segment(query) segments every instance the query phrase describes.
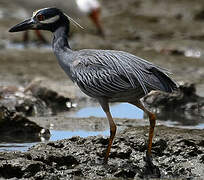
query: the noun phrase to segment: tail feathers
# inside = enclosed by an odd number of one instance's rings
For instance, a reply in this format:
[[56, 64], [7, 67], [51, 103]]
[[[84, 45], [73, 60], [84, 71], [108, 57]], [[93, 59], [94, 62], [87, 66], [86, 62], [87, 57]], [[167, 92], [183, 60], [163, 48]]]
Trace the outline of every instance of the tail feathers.
[[170, 93], [178, 89], [178, 85], [165, 73], [154, 67], [151, 70], [151, 71], [159, 80], [163, 86], [165, 88], [163, 89], [165, 92], [169, 92]]

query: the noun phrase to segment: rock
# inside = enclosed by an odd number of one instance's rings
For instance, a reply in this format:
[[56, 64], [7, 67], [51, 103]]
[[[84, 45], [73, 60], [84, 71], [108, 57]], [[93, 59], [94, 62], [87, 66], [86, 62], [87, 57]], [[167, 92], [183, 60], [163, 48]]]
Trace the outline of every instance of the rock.
[[[199, 97], [196, 93], [196, 89], [194, 84], [184, 83], [185, 84], [179, 86], [179, 90], [172, 93], [167, 93], [159, 91], [155, 91], [151, 93], [144, 97], [144, 103], [149, 107], [157, 111], [158, 113], [158, 117], [161, 119], [165, 119], [172, 116], [173, 113], [174, 117], [170, 118], [172, 119], [180, 121], [183, 119], [186, 120], [186, 119], [192, 122], [194, 122], [191, 120], [197, 118], [199, 121], [200, 117], [204, 117], [204, 97]], [[189, 121], [186, 121], [186, 125], [187, 123]]]
[[40, 143], [32, 147], [26, 152], [0, 152], [0, 177], [5, 178], [22, 178], [45, 179], [73, 179], [77, 176], [87, 179], [102, 179], [100, 178], [111, 179], [144, 178], [173, 178], [177, 179], [202, 178], [204, 174], [202, 170], [204, 167], [204, 148], [203, 144], [204, 132], [201, 130], [192, 130], [166, 127], [164, 126], [157, 126], [153, 146], [152, 156], [153, 164], [144, 159], [146, 149], [141, 148], [141, 142], [148, 137], [144, 134], [148, 129], [148, 127], [129, 128], [122, 134], [116, 136], [110, 155], [109, 161], [107, 165], [98, 164], [98, 159], [102, 158], [98, 152], [104, 152], [107, 147], [107, 138], [103, 138], [100, 136], [84, 138], [76, 137], [53, 142]]
[[0, 141], [3, 142], [12, 142], [19, 141], [17, 142], [23, 141], [25, 142], [30, 141], [34, 142], [39, 141], [41, 141], [41, 138], [48, 139], [49, 139], [50, 135], [50, 134], [49, 130], [41, 127], [36, 124], [20, 114], [13, 111], [8, 110], [6, 107], [2, 106], [0, 106], [0, 137], [1, 137]]
[[19, 112], [26, 116], [30, 116], [39, 115], [41, 116], [47, 114], [51, 114], [51, 110], [49, 109], [45, 103], [45, 102], [40, 99], [35, 97], [31, 94], [27, 93], [24, 92], [24, 88], [23, 87], [1, 86], [0, 89], [1, 94], [1, 98], [0, 105], [3, 106], [4, 106], [10, 110], [13, 111]]
[[42, 86], [39, 84], [35, 82], [31, 82], [26, 88], [22, 87], [8, 86], [1, 86], [0, 89], [0, 100], [1, 98], [0, 104], [6, 107], [10, 110], [20, 112], [24, 114], [26, 116], [33, 116], [35, 115], [42, 116], [50, 114], [55, 114], [58, 112], [66, 111], [74, 107], [72, 104], [71, 99], [58, 94], [58, 93], [52, 90]]
[[33, 96], [40, 99], [45, 102], [46, 105], [50, 108], [51, 108], [52, 112], [55, 113], [62, 111], [66, 111], [70, 109], [73, 106], [67, 106], [67, 103], [72, 101], [68, 98], [60, 95], [58, 93], [45, 87], [42, 87], [37, 85], [30, 88]]

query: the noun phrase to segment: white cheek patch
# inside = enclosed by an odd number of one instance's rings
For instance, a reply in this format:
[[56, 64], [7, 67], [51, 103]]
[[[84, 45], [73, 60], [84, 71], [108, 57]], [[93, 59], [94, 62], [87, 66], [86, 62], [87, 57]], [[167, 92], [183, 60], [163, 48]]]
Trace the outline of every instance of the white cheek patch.
[[60, 17], [61, 16], [57, 15], [48, 19], [46, 19], [42, 21], [40, 21], [40, 23], [45, 24], [53, 23], [57, 21]]

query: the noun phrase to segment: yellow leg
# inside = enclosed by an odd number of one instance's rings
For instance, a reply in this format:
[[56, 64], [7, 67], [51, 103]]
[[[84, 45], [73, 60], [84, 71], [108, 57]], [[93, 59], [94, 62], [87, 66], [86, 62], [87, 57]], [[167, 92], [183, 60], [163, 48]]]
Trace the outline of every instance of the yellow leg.
[[116, 133], [116, 129], [117, 129], [112, 117], [110, 111], [108, 103], [108, 101], [103, 99], [100, 99], [99, 102], [101, 105], [103, 109], [106, 114], [107, 118], [109, 122], [110, 130], [110, 135], [109, 142], [106, 152], [105, 156], [104, 163], [107, 163], [110, 151], [113, 141], [114, 138]]

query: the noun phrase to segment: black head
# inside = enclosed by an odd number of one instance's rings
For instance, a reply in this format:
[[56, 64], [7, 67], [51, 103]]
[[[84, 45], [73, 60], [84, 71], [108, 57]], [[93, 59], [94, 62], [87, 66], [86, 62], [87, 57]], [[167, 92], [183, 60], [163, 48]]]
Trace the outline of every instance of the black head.
[[9, 32], [17, 32], [21, 31], [34, 29], [43, 30], [47, 30], [53, 32], [60, 26], [64, 25], [69, 27], [69, 21], [68, 16], [65, 15], [62, 11], [57, 8], [43, 8], [45, 9], [41, 9], [34, 12], [33, 13], [32, 17], [16, 25], [9, 30]]

